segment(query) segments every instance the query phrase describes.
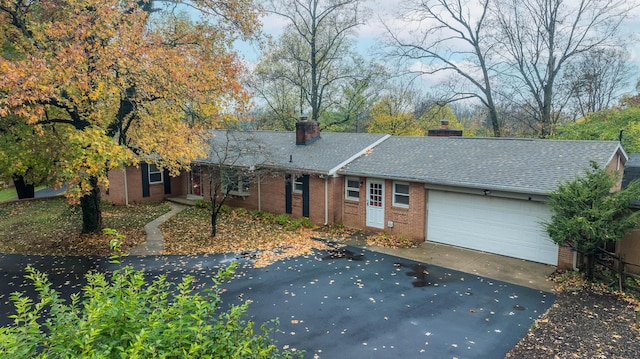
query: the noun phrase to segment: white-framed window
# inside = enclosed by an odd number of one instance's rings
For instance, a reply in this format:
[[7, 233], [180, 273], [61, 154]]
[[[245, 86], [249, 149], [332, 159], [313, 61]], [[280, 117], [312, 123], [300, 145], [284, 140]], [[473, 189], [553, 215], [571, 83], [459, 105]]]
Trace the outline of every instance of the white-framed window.
[[303, 192], [303, 176], [293, 176], [294, 179], [292, 185], [292, 192], [302, 194]]
[[158, 168], [156, 164], [148, 164], [148, 180], [149, 184], [154, 184], [163, 183], [163, 174], [162, 170]]
[[410, 187], [408, 183], [402, 182], [393, 182], [393, 206], [408, 208], [409, 206], [409, 191]]
[[232, 195], [247, 196], [250, 194], [250, 182], [249, 178], [240, 171], [228, 170], [225, 174], [225, 178], [224, 187], [225, 191]]
[[358, 178], [350, 177], [346, 177], [345, 180], [345, 198], [349, 200], [358, 201], [360, 196], [360, 182]]

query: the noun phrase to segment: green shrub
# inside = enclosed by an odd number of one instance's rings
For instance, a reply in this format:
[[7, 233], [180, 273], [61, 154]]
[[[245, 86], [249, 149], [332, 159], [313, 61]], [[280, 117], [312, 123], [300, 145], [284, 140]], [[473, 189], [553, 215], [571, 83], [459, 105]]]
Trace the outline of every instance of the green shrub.
[[247, 209], [243, 208], [240, 207], [240, 208], [233, 209], [238, 215], [245, 216], [249, 213]]
[[267, 218], [270, 214], [266, 212], [259, 210], [254, 210], [249, 213], [252, 218], [255, 219], [262, 219]]
[[197, 199], [195, 202], [195, 207], [200, 208], [211, 209], [212, 205], [210, 201], [203, 199]]
[[279, 225], [284, 226], [288, 224], [290, 222], [291, 218], [286, 214], [280, 214], [273, 217], [273, 222]]
[[314, 227], [313, 223], [308, 219], [310, 218], [303, 217], [302, 218], [294, 219], [289, 218], [289, 222], [283, 225], [284, 228], [288, 230], [296, 230], [302, 227], [307, 228], [312, 228]]
[[261, 218], [265, 221], [266, 221], [270, 223], [274, 223], [274, 221], [275, 215], [271, 213], [263, 212], [262, 211], [262, 216]]
[[314, 223], [311, 222], [309, 218], [305, 217], [301, 218], [297, 221], [301, 224], [299, 225], [306, 228], [313, 228], [315, 227]]
[[16, 308], [13, 325], [0, 328], [0, 358], [154, 358], [158, 357], [177, 358], [268, 358], [291, 357], [291, 352], [281, 352], [270, 342], [269, 337], [273, 330], [262, 324], [261, 333], [254, 333], [253, 322], [244, 320], [249, 303], [234, 305], [225, 311], [220, 311], [219, 284], [233, 273], [235, 264], [219, 271], [211, 290], [201, 294], [193, 291], [194, 279], [188, 275], [178, 284], [168, 283], [166, 277], [160, 275], [150, 284], [146, 284], [144, 272], [127, 267], [115, 271], [110, 278], [101, 273], [93, 272], [86, 276], [88, 283], [81, 293], [73, 294], [69, 303], [62, 299], [46, 276], [29, 266], [26, 277], [34, 283], [39, 298], [36, 302], [18, 292], [12, 294], [11, 299]]

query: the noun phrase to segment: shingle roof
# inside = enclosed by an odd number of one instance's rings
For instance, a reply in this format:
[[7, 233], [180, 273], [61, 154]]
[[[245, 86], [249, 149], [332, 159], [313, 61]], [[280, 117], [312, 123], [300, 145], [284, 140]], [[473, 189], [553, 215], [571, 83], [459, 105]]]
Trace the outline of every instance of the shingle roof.
[[523, 139], [456, 137], [401, 137], [393, 136], [374, 148], [371, 152], [350, 163], [338, 172], [339, 174], [399, 179], [434, 184], [457, 186], [539, 194], [547, 194], [556, 188], [558, 183], [572, 179], [582, 174], [592, 160], [604, 167], [621, 147], [615, 141], [574, 141]]
[[308, 145], [296, 145], [296, 132], [267, 131], [231, 131], [218, 130], [212, 131], [213, 135], [210, 141], [211, 149], [209, 157], [195, 162], [206, 163], [218, 163], [219, 161], [216, 153], [224, 153], [224, 148], [231, 144], [231, 153], [230, 160], [236, 158], [235, 154], [239, 152], [243, 154], [234, 165], [243, 167], [258, 166], [304, 172], [326, 174], [378, 141], [387, 136], [382, 134], [365, 134], [322, 132], [320, 139]]
[[333, 174], [336, 170], [339, 174], [368, 177], [387, 178], [433, 184], [537, 194], [547, 194], [556, 188], [559, 183], [581, 176], [592, 160], [604, 168], [618, 151], [623, 151], [617, 141], [578, 141], [498, 138], [450, 137], [411, 137], [376, 134], [321, 132], [321, 139], [308, 145], [295, 145], [295, 132], [267, 131], [231, 131], [217, 130], [212, 132], [210, 156], [195, 162], [206, 163], [219, 163], [218, 156], [228, 155], [227, 164], [244, 167], [265, 167], [290, 171], [324, 174]]

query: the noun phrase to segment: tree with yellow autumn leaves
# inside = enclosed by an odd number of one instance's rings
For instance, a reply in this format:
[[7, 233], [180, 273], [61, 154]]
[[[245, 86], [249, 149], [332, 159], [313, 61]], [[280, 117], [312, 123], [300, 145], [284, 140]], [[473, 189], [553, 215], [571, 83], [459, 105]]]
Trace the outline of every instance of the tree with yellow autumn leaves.
[[[83, 214], [83, 233], [101, 230], [100, 189], [108, 187], [107, 170], [142, 161], [156, 164], [174, 174], [188, 167], [191, 161], [205, 154], [206, 137], [203, 130], [216, 127], [242, 112], [249, 99], [241, 83], [242, 63], [232, 49], [233, 40], [257, 36], [259, 30], [258, 9], [253, 0], [181, 0], [155, 3], [149, 0], [0, 0], [0, 156], [6, 158], [0, 164], [5, 175], [25, 175], [30, 172], [51, 179], [58, 185], [69, 184], [67, 195], [71, 202], [80, 202]], [[29, 146], [41, 142], [43, 148], [27, 152], [15, 150]]]

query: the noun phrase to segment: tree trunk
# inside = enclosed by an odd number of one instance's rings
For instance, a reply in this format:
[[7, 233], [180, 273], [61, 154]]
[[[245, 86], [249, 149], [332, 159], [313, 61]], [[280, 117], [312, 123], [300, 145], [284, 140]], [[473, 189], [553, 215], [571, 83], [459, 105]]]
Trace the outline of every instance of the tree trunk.
[[13, 180], [17, 194], [19, 199], [34, 198], [35, 196], [34, 185], [30, 183], [26, 183], [23, 176], [19, 175], [15, 175], [17, 176], [13, 176]]
[[214, 206], [212, 209], [211, 222], [212, 231], [211, 232], [211, 237], [215, 237], [217, 233], [217, 227], [218, 211], [217, 211]]
[[89, 180], [92, 188], [89, 194], [81, 197], [80, 201], [82, 212], [82, 233], [94, 233], [99, 232], [102, 228], [102, 221], [100, 205], [100, 190], [97, 185], [97, 178], [93, 177]]
[[585, 258], [585, 267], [586, 279], [591, 282], [594, 278], [595, 260], [595, 254], [586, 254], [584, 258]]

